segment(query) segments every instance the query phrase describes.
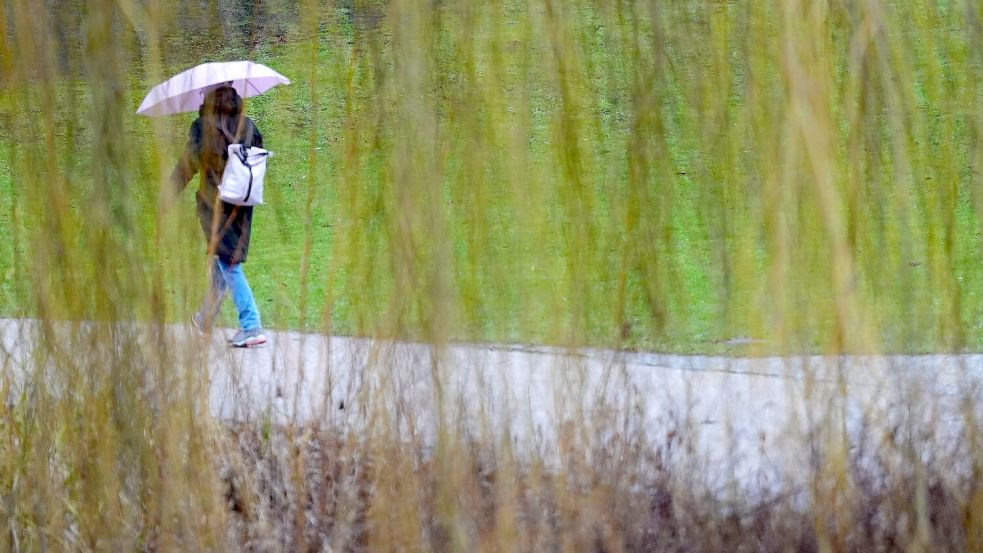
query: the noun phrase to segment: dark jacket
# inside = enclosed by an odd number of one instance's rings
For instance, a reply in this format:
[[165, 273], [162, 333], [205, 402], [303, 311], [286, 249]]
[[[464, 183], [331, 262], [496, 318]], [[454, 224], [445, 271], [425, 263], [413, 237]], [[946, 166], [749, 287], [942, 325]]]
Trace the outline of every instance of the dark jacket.
[[[228, 137], [218, 128], [208, 129], [200, 116], [191, 126], [187, 146], [172, 174], [172, 180], [179, 194], [196, 173], [201, 173], [200, 185], [196, 196], [198, 217], [205, 236], [209, 254], [215, 254], [226, 264], [246, 262], [249, 245], [253, 210], [252, 206], [238, 206], [218, 200], [218, 189], [228, 157], [227, 148], [230, 142]], [[263, 147], [263, 137], [253, 122], [247, 117], [242, 120], [241, 129], [232, 129], [232, 138], [248, 147]], [[215, 201], [220, 205], [219, 217], [215, 217]]]

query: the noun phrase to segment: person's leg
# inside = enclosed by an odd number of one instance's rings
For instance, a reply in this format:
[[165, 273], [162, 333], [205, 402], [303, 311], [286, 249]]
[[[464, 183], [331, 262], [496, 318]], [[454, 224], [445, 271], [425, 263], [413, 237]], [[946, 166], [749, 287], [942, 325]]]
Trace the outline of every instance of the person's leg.
[[211, 287], [208, 295], [205, 300], [203, 311], [210, 326], [218, 316], [227, 290], [227, 286], [217, 257], [214, 257], [214, 261], [210, 266]]
[[243, 331], [257, 330], [262, 328], [260, 316], [253, 294], [246, 277], [242, 264], [226, 264], [219, 259], [218, 263], [226, 286], [230, 291], [239, 314], [240, 325]]
[[213, 262], [209, 268], [210, 278], [210, 286], [202, 305], [201, 309], [197, 312], [193, 318], [193, 322], [198, 329], [203, 332], [210, 331], [219, 314], [222, 302], [225, 296], [227, 287], [225, 279], [217, 257], [213, 257]]

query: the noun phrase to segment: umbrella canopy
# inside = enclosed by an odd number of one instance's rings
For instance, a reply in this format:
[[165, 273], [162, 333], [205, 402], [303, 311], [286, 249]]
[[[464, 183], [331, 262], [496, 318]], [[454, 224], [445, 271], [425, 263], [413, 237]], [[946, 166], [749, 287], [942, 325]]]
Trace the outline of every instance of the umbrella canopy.
[[227, 84], [233, 86], [242, 98], [256, 96], [279, 84], [290, 84], [288, 78], [264, 65], [247, 61], [205, 63], [185, 71], [154, 87], [141, 104], [136, 114], [151, 116], [160, 116], [195, 111], [199, 108], [206, 93], [219, 86]]

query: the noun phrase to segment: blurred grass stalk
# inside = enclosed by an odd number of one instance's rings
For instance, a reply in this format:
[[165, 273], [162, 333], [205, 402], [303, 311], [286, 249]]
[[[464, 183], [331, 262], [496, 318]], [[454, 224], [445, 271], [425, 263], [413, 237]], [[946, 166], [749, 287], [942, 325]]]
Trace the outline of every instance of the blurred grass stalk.
[[[914, 349], [957, 351], [980, 340], [981, 296], [962, 281], [979, 282], [982, 12], [974, 2], [813, 2], [494, 0], [483, 2], [304, 2], [298, 36], [310, 49], [311, 112], [318, 112], [320, 75], [344, 75], [343, 123], [331, 158], [339, 163], [337, 219], [329, 275], [311, 272], [314, 206], [324, 166], [315, 147], [323, 122], [312, 114], [300, 310], [306, 314], [310, 282], [328, 280], [324, 325], [336, 327], [332, 302], [346, 299], [354, 333], [443, 344], [464, 337], [630, 347], [704, 334], [764, 338], [769, 352], [873, 353]], [[446, 405], [435, 405], [438, 444], [430, 453], [404, 425], [397, 387], [380, 386], [366, 435], [331, 438], [332, 428], [283, 429], [282, 442], [227, 429], [208, 418], [202, 351], [177, 351], [164, 323], [184, 319], [202, 293], [205, 261], [196, 259], [186, 219], [160, 208], [172, 198], [166, 179], [175, 146], [162, 140], [167, 123], [155, 121], [151, 138], [136, 138], [133, 108], [147, 88], [167, 76], [182, 27], [182, 3], [94, 0], [43, 13], [32, 1], [0, 0], [0, 118], [13, 185], [4, 207], [16, 290], [26, 300], [16, 313], [42, 321], [23, 380], [5, 362], [0, 420], [0, 548], [7, 550], [223, 550], [283, 523], [306, 540], [304, 492], [333, 494], [333, 538], [377, 550], [538, 550], [547, 543], [565, 550], [630, 550], [695, 540], [712, 550], [731, 527], [835, 550], [863, 541], [863, 491], [851, 470], [851, 444], [836, 406], [822, 414], [814, 490], [804, 525], [754, 530], [682, 484], [701, 478], [665, 461], [672, 444], [650, 444], [630, 411], [606, 421], [570, 421], [556, 430], [563, 461], [559, 472], [513, 452], [508, 430], [491, 421], [476, 434], [455, 424]], [[972, 488], [944, 489], [957, 511], [943, 522], [929, 520], [933, 475], [945, 470], [896, 445], [915, 472], [888, 473], [879, 512], [911, 516], [907, 525], [889, 526], [911, 550], [929, 549], [943, 527], [970, 551], [983, 546], [980, 425], [969, 402], [964, 421]], [[279, 483], [290, 520], [270, 509], [269, 482]], [[335, 68], [316, 64], [321, 47], [340, 48]], [[450, 370], [437, 356], [433, 384], [438, 389]], [[692, 534], [644, 534], [638, 528], [678, 528]], [[399, 359], [375, 367], [383, 381]], [[774, 508], [801, 513], [793, 499]]]

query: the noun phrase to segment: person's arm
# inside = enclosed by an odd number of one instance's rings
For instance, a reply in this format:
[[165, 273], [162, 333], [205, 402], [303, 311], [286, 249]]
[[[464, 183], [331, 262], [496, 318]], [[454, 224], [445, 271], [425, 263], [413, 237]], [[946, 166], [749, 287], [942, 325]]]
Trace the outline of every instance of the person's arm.
[[265, 149], [262, 135], [255, 123], [250, 119], [249, 122], [251, 131], [251, 135], [250, 146], [261, 148]]
[[196, 119], [189, 131], [189, 136], [187, 144], [171, 175], [171, 183], [173, 184], [175, 196], [179, 195], [199, 170], [200, 164], [200, 157], [202, 136], [200, 119]]

